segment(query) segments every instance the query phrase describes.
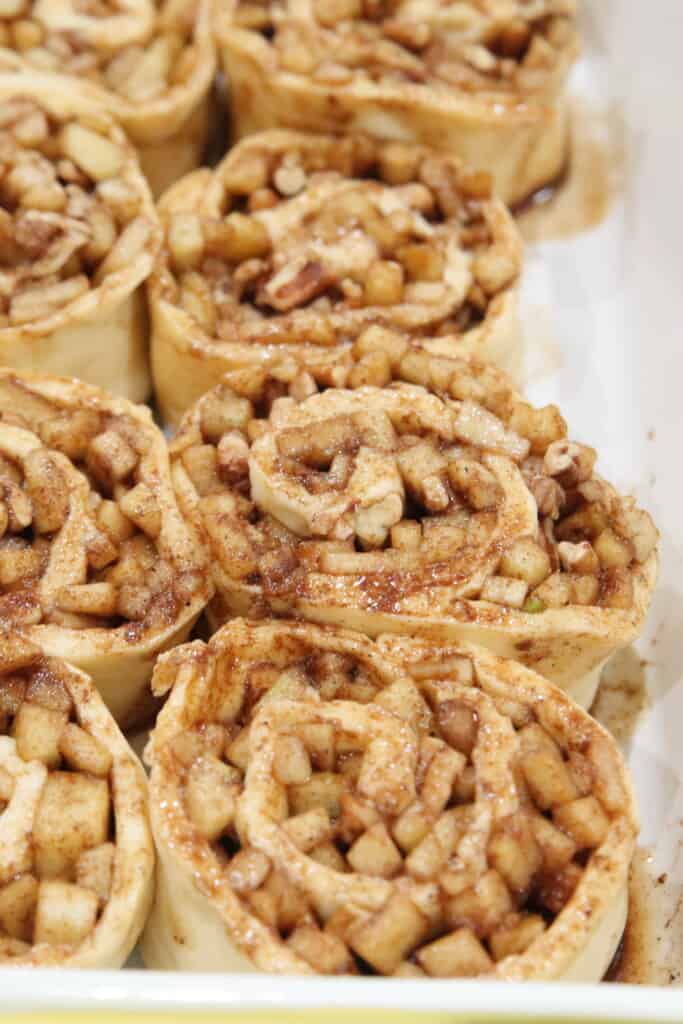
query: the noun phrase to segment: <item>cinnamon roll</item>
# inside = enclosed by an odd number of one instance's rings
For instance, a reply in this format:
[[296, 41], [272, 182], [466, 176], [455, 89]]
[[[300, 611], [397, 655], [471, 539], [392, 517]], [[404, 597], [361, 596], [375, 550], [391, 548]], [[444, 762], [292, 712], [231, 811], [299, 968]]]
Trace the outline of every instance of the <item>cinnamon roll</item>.
[[203, 168], [172, 186], [159, 206], [166, 242], [148, 287], [152, 320], [152, 361], [156, 394], [164, 417], [175, 424], [186, 407], [217, 382], [225, 370], [282, 360], [323, 371], [335, 386], [381, 383], [387, 376], [381, 361], [363, 359], [355, 344], [363, 329], [373, 323], [421, 336], [440, 335], [444, 352], [471, 353], [513, 370], [519, 365], [521, 346], [515, 311], [522, 257], [520, 237], [504, 205], [492, 197], [489, 175], [467, 171], [456, 159], [411, 145], [383, 146], [358, 135], [343, 140], [270, 131], [239, 143], [215, 170]]
[[20, 369], [76, 376], [138, 401], [149, 395], [146, 308], [141, 286], [153, 266], [161, 240], [158, 218], [135, 153], [119, 128], [70, 79], [47, 75], [19, 76], [0, 74], [0, 144], [4, 172], [0, 184], [0, 363]]
[[516, 394], [504, 374], [474, 360], [439, 357], [374, 326], [365, 333], [380, 352], [392, 352], [394, 382], [355, 390], [326, 388], [309, 372], [278, 380], [275, 371], [234, 372], [189, 410], [171, 447], [174, 483], [185, 518], [210, 545], [216, 593], [208, 612], [214, 627], [233, 615], [293, 614], [309, 620], [342, 625], [373, 636], [386, 632], [476, 642], [537, 669], [587, 707], [592, 702], [602, 665], [611, 652], [633, 641], [642, 627], [656, 578], [658, 533], [649, 515], [595, 474], [596, 451], [567, 437], [567, 426], [556, 406], [535, 409]]
[[503, 200], [516, 204], [562, 173], [567, 156], [566, 79], [579, 50], [575, 0], [334, 0], [220, 0], [216, 17], [219, 51], [232, 88], [232, 125], [239, 136], [274, 127], [317, 132], [363, 132], [384, 142], [419, 143], [454, 152], [472, 166], [489, 171]]
[[159, 693], [173, 687], [145, 752], [151, 767], [151, 817], [159, 858], [156, 898], [141, 947], [146, 964], [153, 968], [430, 977], [596, 981], [605, 973], [620, 939], [626, 916], [628, 870], [638, 826], [625, 765], [612, 738], [560, 691], [526, 668], [471, 646], [433, 647], [404, 639], [376, 642], [342, 630], [303, 623], [233, 620], [208, 642], [180, 647], [159, 659], [153, 685]]
[[156, 196], [173, 181], [199, 165], [208, 138], [210, 117], [210, 91], [217, 62], [211, 27], [211, 0], [128, 0], [121, 4], [99, 3], [95, 0], [10, 0], [0, 8], [0, 71], [22, 72], [21, 82], [30, 82], [34, 73], [59, 72], [77, 79], [77, 90], [113, 115], [137, 147], [142, 167]]

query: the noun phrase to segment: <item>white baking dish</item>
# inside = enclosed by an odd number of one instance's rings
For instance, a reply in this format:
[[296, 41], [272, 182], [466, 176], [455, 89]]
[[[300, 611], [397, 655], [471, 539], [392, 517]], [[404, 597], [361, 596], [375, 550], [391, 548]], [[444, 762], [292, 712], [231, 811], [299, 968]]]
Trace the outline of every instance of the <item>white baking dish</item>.
[[[570, 424], [571, 434], [598, 447], [605, 476], [634, 493], [654, 515], [663, 533], [661, 578], [645, 636], [612, 673], [612, 683], [624, 683], [614, 698], [641, 710], [632, 736], [635, 714], [619, 715], [603, 700], [603, 708], [624, 735], [640, 801], [647, 875], [661, 884], [640, 886], [641, 903], [647, 904], [653, 932], [649, 975], [656, 987], [510, 985], [481, 982], [298, 978], [226, 975], [165, 975], [137, 970], [91, 973], [0, 971], [1, 1012], [22, 1020], [72, 1020], [77, 1009], [102, 1023], [124, 1011], [142, 1021], [162, 1012], [177, 1020], [194, 1021], [218, 1012], [223, 1019], [253, 1021], [348, 1020], [350, 1010], [359, 1022], [563, 1019], [605, 1021], [683, 1021], [683, 993], [676, 985], [683, 962], [683, 742], [683, 546], [681, 449], [683, 445], [682, 244], [683, 106], [683, 6], [679, 0], [601, 0], [589, 9], [585, 3], [586, 53], [575, 74], [573, 87], [591, 113], [591, 122], [613, 147], [615, 168], [622, 171], [622, 187], [605, 222], [578, 236], [530, 246], [522, 310], [529, 346], [528, 388], [534, 401], [558, 401]], [[639, 658], [643, 659], [646, 693], [640, 684]]]

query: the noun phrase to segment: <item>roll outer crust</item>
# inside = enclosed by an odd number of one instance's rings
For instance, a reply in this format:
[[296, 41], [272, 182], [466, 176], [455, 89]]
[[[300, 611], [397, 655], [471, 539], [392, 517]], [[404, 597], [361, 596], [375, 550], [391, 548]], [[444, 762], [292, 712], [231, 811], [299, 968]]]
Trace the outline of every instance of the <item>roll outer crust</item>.
[[[352, 344], [364, 325], [352, 313], [338, 308], [318, 317], [329, 322], [339, 339], [337, 344], [306, 342], [305, 309], [294, 311], [301, 314], [301, 342], [271, 342], [267, 320], [261, 327], [250, 322], [235, 326], [228, 339], [208, 333], [172, 296], [173, 280], [166, 248], [162, 250], [148, 284], [152, 334], [151, 358], [156, 397], [165, 422], [176, 425], [185, 409], [217, 383], [224, 372], [244, 367], [269, 366], [283, 360], [294, 360], [304, 369], [319, 367], [340, 387], [354, 362]], [[522, 366], [522, 342], [518, 313], [518, 285], [523, 259], [522, 244], [511, 216], [498, 199], [483, 200], [483, 215], [491, 236], [491, 245], [504, 252], [515, 269], [511, 282], [490, 298], [483, 319], [458, 333], [448, 334], [429, 343], [434, 354], [470, 355], [495, 364], [517, 378]], [[315, 140], [294, 132], [272, 130], [237, 143], [216, 169], [201, 168], [171, 186], [158, 205], [163, 221], [180, 212], [220, 219], [229, 176], [254, 153], [266, 152], [273, 158], [295, 149], [307, 154], [323, 154], [334, 147], [335, 139], [327, 135]], [[364, 326], [375, 322], [400, 330], [409, 329], [400, 303], [392, 308], [373, 309]], [[440, 323], [435, 313], [433, 327]]]
[[[610, 749], [609, 759], [617, 769], [624, 788], [624, 801], [603, 845], [593, 854], [572, 897], [544, 934], [523, 954], [506, 957], [494, 967], [491, 977], [507, 980], [565, 980], [589, 982], [601, 980], [616, 951], [626, 921], [628, 872], [638, 828], [636, 809], [626, 770], [611, 737], [560, 691], [527, 668], [467, 644], [440, 648], [428, 642], [383, 636], [376, 643], [344, 630], [290, 622], [250, 622], [234, 620], [213, 637], [208, 648], [199, 641], [162, 658], [155, 680], [159, 689], [174, 685], [145, 755], [152, 767], [151, 792], [152, 822], [160, 860], [155, 901], [143, 940], [143, 954], [148, 968], [309, 973], [312, 968], [250, 914], [220, 877], [225, 869], [182, 813], [182, 793], [163, 755], [164, 747], [195, 724], [212, 720], [229, 683], [231, 657], [259, 659], [270, 644], [288, 643], [279, 637], [300, 637], [315, 649], [352, 651], [363, 662], [367, 660], [388, 685], [399, 680], [411, 665], [463, 656], [473, 659], [482, 687], [519, 704], [542, 709], [543, 725], [557, 738], [593, 735]], [[228, 651], [222, 678], [208, 671], [207, 652]]]
[[321, 83], [306, 75], [279, 70], [269, 44], [257, 32], [237, 27], [233, 19], [240, 0], [225, 0], [216, 14], [216, 32], [222, 64], [230, 82], [233, 130], [240, 137], [277, 126], [299, 131], [347, 133], [362, 132], [383, 140], [417, 143], [454, 152], [470, 166], [491, 172], [497, 192], [506, 203], [516, 205], [563, 173], [567, 157], [568, 131], [567, 105], [563, 94], [568, 74], [579, 50], [576, 38], [562, 52], [555, 69], [548, 74], [545, 86], [536, 94], [474, 93], [403, 82], [387, 84], [355, 79], [343, 85]]

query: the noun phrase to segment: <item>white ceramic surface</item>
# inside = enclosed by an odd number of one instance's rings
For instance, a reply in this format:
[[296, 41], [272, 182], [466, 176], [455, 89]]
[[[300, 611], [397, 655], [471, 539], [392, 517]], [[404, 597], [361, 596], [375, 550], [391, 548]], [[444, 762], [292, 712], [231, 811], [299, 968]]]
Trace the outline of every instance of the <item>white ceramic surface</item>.
[[663, 534], [661, 579], [639, 655], [646, 663], [647, 705], [627, 746], [639, 798], [650, 874], [668, 876], [650, 898], [656, 916], [655, 977], [671, 987], [508, 985], [474, 982], [400, 981], [365, 979], [311, 979], [157, 974], [133, 970], [90, 974], [0, 972], [3, 1011], [83, 1008], [97, 1015], [105, 1008], [156, 1011], [196, 1011], [293, 1010], [324, 1008], [402, 1009], [497, 1020], [511, 1018], [683, 1021], [683, 992], [675, 987], [683, 962], [683, 645], [683, 271], [683, 115], [683, 4], [678, 0], [584, 0], [587, 48], [572, 85], [594, 111], [610, 111], [604, 125], [613, 145], [625, 154], [624, 187], [604, 224], [578, 237], [529, 247], [522, 309], [529, 342], [529, 392], [535, 401], [558, 401], [569, 421], [572, 434], [598, 447], [603, 474], [634, 494], [654, 515]]

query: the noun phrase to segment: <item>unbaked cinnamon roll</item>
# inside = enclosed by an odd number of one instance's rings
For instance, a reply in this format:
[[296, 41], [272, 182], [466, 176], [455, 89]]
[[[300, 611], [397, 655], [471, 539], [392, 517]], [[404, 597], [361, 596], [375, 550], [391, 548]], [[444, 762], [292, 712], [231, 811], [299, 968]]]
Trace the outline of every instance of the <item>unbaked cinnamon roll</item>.
[[516, 303], [522, 256], [519, 234], [503, 204], [491, 196], [490, 176], [465, 170], [457, 159], [410, 145], [381, 145], [357, 135], [344, 140], [271, 131], [240, 142], [214, 171], [204, 167], [174, 185], [159, 206], [166, 241], [149, 285], [152, 320], [152, 360], [156, 394], [164, 417], [175, 424], [186, 407], [217, 382], [226, 370], [281, 360], [326, 372], [328, 382], [340, 386], [384, 382], [387, 370], [363, 359], [354, 342], [368, 324], [386, 325], [416, 335], [440, 335], [444, 351], [474, 354], [514, 371], [520, 362], [521, 341], [517, 327]]
[[6, 629], [20, 628], [49, 655], [61, 657], [90, 674], [116, 720], [127, 727], [145, 718], [151, 705], [149, 682], [156, 653], [184, 640], [212, 592], [203, 550], [183, 522], [173, 494], [165, 440], [147, 410], [74, 380], [24, 375], [0, 369], [0, 626]]
[[141, 286], [153, 266], [162, 237], [153, 203], [134, 150], [119, 128], [77, 89], [72, 80], [39, 74], [26, 79], [0, 74], [0, 146], [4, 173], [0, 182], [0, 363], [20, 369], [77, 376], [137, 401], [149, 396], [145, 299]]
[[152, 968], [431, 977], [596, 981], [603, 976], [619, 943], [626, 917], [628, 871], [638, 827], [624, 761], [610, 736], [567, 697], [532, 671], [471, 646], [436, 647], [400, 638], [378, 643], [345, 631], [302, 623], [234, 620], [209, 641], [178, 648], [158, 660], [153, 686], [159, 693], [173, 687], [145, 752], [151, 767], [151, 818], [159, 859], [156, 897], [141, 947], [146, 964]]
[[147, 788], [142, 769], [87, 676], [59, 659], [46, 656], [20, 633], [0, 631], [0, 965], [21, 967], [36, 966], [115, 968], [122, 966], [135, 945], [146, 920], [153, 891], [154, 850], [148, 821]]
[[536, 409], [517, 396], [504, 374], [474, 360], [441, 358], [374, 326], [365, 334], [393, 366], [394, 383], [351, 390], [326, 388], [308, 371], [287, 379], [265, 371], [231, 373], [188, 412], [171, 447], [174, 483], [185, 518], [210, 544], [216, 595], [208, 610], [213, 627], [235, 614], [254, 617], [278, 612], [345, 626], [373, 636], [386, 632], [474, 642], [533, 667], [589, 707], [603, 662], [618, 648], [632, 642], [642, 628], [656, 577], [658, 534], [649, 515], [595, 474], [596, 451], [568, 439], [566, 424], [555, 405]]
[[516, 204], [561, 174], [567, 157], [567, 129], [564, 93], [567, 75], [578, 53], [575, 0], [292, 0], [220, 0], [216, 20], [219, 49], [232, 88], [232, 123], [239, 136], [274, 127], [320, 132], [362, 132], [386, 142], [414, 142], [452, 151], [472, 166], [490, 171], [501, 198]]
[[209, 95], [216, 67], [215, 48], [211, 34], [211, 0], [128, 0], [121, 4], [100, 3], [96, 0], [9, 0], [0, 7], [0, 71], [22, 71], [22, 83], [38, 72], [59, 72], [78, 79], [78, 91], [111, 113], [122, 125], [138, 149], [142, 167], [155, 195], [200, 163], [209, 132]]

